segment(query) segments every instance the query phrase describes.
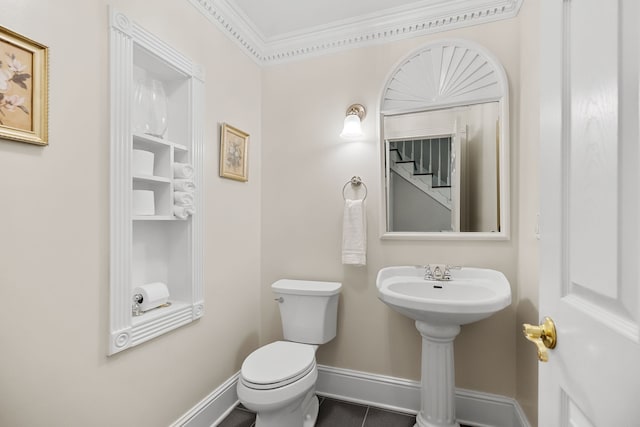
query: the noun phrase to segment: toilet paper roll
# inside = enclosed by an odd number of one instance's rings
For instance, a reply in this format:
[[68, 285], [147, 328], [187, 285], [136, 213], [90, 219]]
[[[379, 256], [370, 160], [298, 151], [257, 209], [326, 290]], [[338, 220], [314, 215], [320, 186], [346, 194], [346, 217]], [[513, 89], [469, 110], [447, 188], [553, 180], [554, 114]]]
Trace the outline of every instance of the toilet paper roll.
[[149, 151], [137, 149], [132, 149], [132, 175], [153, 176], [154, 174], [154, 153]]
[[154, 192], [150, 190], [133, 190], [133, 215], [155, 215], [155, 207]]
[[161, 282], [154, 282], [136, 287], [133, 291], [134, 295], [139, 294], [142, 296], [142, 301], [140, 301], [140, 309], [143, 311], [147, 311], [167, 303], [169, 296], [169, 291], [167, 285]]

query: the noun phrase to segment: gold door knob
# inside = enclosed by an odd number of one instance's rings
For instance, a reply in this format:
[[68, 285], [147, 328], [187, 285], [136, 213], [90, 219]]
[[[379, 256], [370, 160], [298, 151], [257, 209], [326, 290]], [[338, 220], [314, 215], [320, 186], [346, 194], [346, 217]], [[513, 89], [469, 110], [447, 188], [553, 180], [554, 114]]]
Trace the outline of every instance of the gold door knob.
[[538, 352], [538, 358], [540, 362], [548, 362], [548, 354], [547, 349], [554, 349], [557, 343], [557, 338], [555, 325], [552, 319], [546, 316], [543, 323], [538, 326], [527, 324], [523, 324], [523, 333], [526, 339], [532, 342], [536, 345]]

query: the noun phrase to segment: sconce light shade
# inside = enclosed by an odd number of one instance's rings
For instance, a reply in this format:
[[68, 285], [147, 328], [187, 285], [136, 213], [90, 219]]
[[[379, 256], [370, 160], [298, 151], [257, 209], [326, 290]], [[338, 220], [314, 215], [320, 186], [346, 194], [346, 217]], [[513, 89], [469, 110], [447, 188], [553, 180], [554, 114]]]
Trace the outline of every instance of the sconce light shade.
[[365, 109], [362, 105], [358, 104], [352, 104], [347, 110], [343, 129], [340, 135], [341, 138], [349, 140], [353, 140], [361, 138], [364, 136], [361, 125], [361, 120], [365, 117], [366, 113]]
[[344, 127], [340, 135], [341, 138], [346, 139], [355, 139], [363, 136], [360, 118], [356, 115], [346, 115], [344, 122]]

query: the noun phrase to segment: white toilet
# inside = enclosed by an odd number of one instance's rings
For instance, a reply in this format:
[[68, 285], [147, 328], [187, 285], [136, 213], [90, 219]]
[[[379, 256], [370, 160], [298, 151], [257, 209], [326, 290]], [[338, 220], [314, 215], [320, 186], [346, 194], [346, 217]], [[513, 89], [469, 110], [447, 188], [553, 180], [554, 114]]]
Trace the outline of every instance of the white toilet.
[[248, 356], [242, 364], [241, 373], [237, 386], [237, 391], [240, 402], [247, 408], [256, 412], [256, 427], [311, 427], [315, 425], [318, 412], [318, 400], [315, 394], [315, 384], [318, 376], [315, 358], [315, 352], [319, 344], [323, 344], [333, 339], [336, 335], [337, 309], [341, 283], [294, 280], [283, 279], [276, 282], [271, 286], [279, 305], [285, 341], [277, 341], [259, 348]]

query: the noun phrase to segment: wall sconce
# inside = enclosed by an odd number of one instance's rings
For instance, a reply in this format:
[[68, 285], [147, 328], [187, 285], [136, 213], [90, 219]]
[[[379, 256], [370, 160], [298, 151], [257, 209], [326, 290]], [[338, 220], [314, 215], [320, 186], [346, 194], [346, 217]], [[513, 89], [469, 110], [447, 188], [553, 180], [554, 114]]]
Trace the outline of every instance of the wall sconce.
[[349, 140], [353, 140], [361, 138], [364, 136], [361, 125], [361, 120], [363, 120], [366, 114], [364, 106], [360, 104], [352, 104], [347, 110], [343, 129], [340, 135], [341, 138]]

